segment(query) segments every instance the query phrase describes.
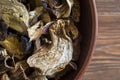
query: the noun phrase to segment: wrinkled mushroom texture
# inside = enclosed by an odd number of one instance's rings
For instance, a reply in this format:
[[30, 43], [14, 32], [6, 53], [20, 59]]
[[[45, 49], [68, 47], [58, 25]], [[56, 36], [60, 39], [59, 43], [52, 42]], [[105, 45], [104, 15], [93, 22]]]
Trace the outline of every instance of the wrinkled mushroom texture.
[[37, 51], [31, 56], [27, 59], [27, 63], [28, 63], [30, 67], [34, 67], [40, 70], [42, 76], [43, 75], [47, 75], [51, 76], [55, 74], [55, 73], [60, 71], [64, 69], [69, 62], [71, 61], [72, 57], [73, 50], [72, 41], [71, 39], [67, 34], [65, 30], [65, 27], [69, 27], [68, 25], [66, 26], [66, 24], [64, 20], [58, 20], [52, 24], [49, 28], [49, 32], [51, 37], [52, 42], [51, 44], [46, 46], [44, 44], [41, 49]]
[[48, 3], [49, 7], [50, 5], [51, 10], [56, 17], [59, 18], [65, 18], [70, 16], [72, 7], [74, 3], [74, 1], [72, 0], [41, 0], [44, 2]]
[[0, 1], [0, 9], [1, 7], [0, 12], [0, 17], [4, 18], [3, 19], [9, 27], [19, 32], [24, 32], [24, 30], [26, 30], [27, 25], [28, 27], [29, 19], [29, 15], [27, 10], [23, 4], [18, 2], [17, 0], [3, 0], [5, 1], [1, 0]]

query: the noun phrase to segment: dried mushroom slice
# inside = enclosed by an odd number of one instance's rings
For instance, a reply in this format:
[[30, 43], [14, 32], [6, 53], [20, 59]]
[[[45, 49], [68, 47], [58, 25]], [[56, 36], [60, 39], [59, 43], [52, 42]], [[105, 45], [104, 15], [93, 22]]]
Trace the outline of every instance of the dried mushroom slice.
[[29, 67], [27, 63], [26, 64], [26, 60], [18, 62], [17, 62], [14, 69], [9, 72], [10, 79], [13, 80], [29, 80], [29, 79], [26, 74], [27, 74], [27, 70]]
[[42, 34], [43, 24], [43, 23], [44, 22], [40, 21], [38, 22], [34, 25], [31, 27], [27, 29], [30, 40], [31, 41], [36, 39], [41, 36], [39, 35], [38, 37], [38, 34]]
[[42, 21], [40, 21], [31, 27], [27, 29], [30, 40], [30, 41], [38, 39], [42, 34], [45, 34], [50, 25], [53, 24], [53, 21], [50, 22], [45, 25], [44, 26]]
[[4, 73], [6, 74], [3, 74], [0, 80], [10, 80], [9, 76], [7, 75], [9, 74]]
[[8, 26], [9, 27], [14, 30], [15, 30], [20, 33], [26, 34], [27, 28], [26, 24], [18, 18], [15, 17], [7, 14], [5, 14], [1, 17], [3, 18], [5, 22]]
[[60, 71], [64, 69], [69, 62], [71, 61], [72, 57], [73, 50], [72, 41], [70, 37], [68, 36], [65, 30], [65, 27], [69, 27], [70, 26], [66, 26], [66, 24], [64, 20], [58, 20], [52, 24], [49, 28], [50, 35], [52, 42], [50, 45], [43, 45], [40, 50], [37, 51], [31, 56], [27, 59], [27, 63], [28, 63], [30, 67], [34, 67], [38, 69], [40, 71], [41, 75], [46, 75], [51, 76]]
[[3, 19], [9, 27], [19, 32], [24, 32], [28, 26], [29, 20], [29, 15], [27, 10], [24, 5], [20, 3], [16, 0], [3, 0], [5, 1], [0, 0], [0, 8], [1, 6], [0, 13], [0, 17], [4, 18]]
[[72, 7], [74, 3], [74, 1], [72, 0], [41, 0], [46, 3], [50, 6], [50, 10], [48, 7], [49, 6], [44, 5], [45, 8], [48, 9], [53, 12], [54, 15], [58, 18], [63, 18], [70, 17]]
[[39, 76], [41, 77], [37, 77], [34, 79], [32, 80], [49, 80], [45, 77], [47, 76]]
[[0, 74], [2, 74], [14, 68], [14, 62], [12, 58], [8, 55], [6, 49], [0, 49]]
[[69, 37], [73, 40], [76, 40], [74, 39], [78, 38], [79, 34], [79, 32], [77, 28], [72, 21], [68, 20], [65, 20], [67, 26], [68, 26], [70, 27], [65, 27], [66, 32]]
[[38, 20], [42, 20], [44, 23], [45, 24], [51, 21], [51, 19], [49, 13], [45, 10], [43, 6], [41, 6], [36, 8], [35, 9], [35, 10], [29, 12], [30, 20], [30, 25], [31, 25], [35, 24]]
[[36, 8], [35, 9], [35, 10], [29, 12], [30, 20], [30, 25], [32, 25], [36, 22], [37, 22], [39, 16], [43, 13], [43, 9], [45, 9], [41, 6]]
[[28, 0], [30, 4], [30, 10], [34, 10], [37, 6], [38, 7], [42, 6], [41, 0]]
[[20, 59], [23, 57], [23, 53], [20, 47], [20, 45], [19, 41], [16, 37], [9, 35], [8, 35], [6, 39], [4, 41], [0, 41], [0, 45], [1, 45], [8, 51], [10, 55], [14, 55], [16, 57]]

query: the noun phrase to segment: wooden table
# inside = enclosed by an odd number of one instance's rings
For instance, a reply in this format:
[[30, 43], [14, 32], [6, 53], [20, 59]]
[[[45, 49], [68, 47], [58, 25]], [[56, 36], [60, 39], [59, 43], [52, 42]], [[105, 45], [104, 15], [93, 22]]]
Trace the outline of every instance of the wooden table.
[[99, 26], [99, 31], [97, 41], [97, 45], [96, 50], [93, 57], [91, 62], [88, 67], [88, 68], [85, 73], [82, 79], [83, 80], [120, 80], [120, 0], [96, 0], [98, 12]]

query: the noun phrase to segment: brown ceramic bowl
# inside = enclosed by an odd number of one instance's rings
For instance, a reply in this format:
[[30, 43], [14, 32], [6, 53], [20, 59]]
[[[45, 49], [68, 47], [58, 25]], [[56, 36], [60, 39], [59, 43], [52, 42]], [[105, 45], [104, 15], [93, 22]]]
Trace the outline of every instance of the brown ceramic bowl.
[[86, 67], [87, 67], [90, 60], [95, 47], [96, 38], [97, 30], [97, 14], [95, 0], [78, 0], [80, 1], [81, 9], [81, 17], [80, 22], [79, 26], [80, 24], [79, 31], [80, 29], [80, 34], [82, 35], [81, 50], [80, 54], [79, 59], [77, 62], [78, 67], [79, 66], [77, 71], [72, 70], [66, 73], [67, 74], [63, 76], [60, 80], [81, 80], [81, 77], [85, 71]]

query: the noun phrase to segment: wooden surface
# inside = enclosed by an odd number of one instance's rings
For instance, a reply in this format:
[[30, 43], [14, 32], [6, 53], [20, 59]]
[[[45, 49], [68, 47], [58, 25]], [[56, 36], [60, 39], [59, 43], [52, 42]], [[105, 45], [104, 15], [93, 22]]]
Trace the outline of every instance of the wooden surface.
[[99, 26], [99, 31], [97, 41], [97, 45], [96, 50], [93, 57], [91, 62], [88, 67], [88, 68], [85, 73], [82, 79], [83, 80], [120, 80], [120, 0], [96, 0], [98, 12]]

